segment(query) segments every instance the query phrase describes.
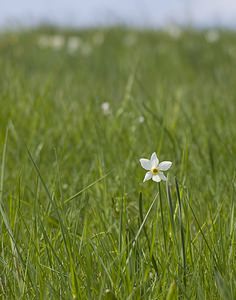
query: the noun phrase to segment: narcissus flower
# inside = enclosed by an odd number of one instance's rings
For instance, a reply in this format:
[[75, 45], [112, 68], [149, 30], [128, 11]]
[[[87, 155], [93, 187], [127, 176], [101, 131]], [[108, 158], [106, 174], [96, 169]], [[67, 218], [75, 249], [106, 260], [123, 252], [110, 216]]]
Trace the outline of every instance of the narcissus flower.
[[142, 158], [140, 159], [140, 163], [143, 168], [148, 171], [145, 175], [143, 182], [148, 181], [146, 180], [152, 179], [153, 181], [160, 182], [161, 180], [166, 181], [167, 179], [163, 172], [164, 171], [166, 171], [171, 167], [172, 163], [173, 162], [168, 161], [164, 161], [160, 163], [159, 164], [159, 160], [155, 152], [151, 155], [150, 161], [149, 159]]

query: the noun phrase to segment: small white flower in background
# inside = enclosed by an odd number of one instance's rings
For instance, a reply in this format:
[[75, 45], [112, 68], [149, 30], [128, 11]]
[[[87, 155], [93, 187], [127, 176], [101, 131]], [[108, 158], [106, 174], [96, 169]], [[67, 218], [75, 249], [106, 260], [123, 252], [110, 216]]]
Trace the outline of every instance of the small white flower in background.
[[67, 46], [68, 52], [72, 54], [72, 53], [76, 52], [79, 48], [81, 46], [82, 42], [81, 38], [80, 38], [76, 36], [71, 36], [73, 37], [69, 37], [67, 42]]
[[182, 32], [181, 28], [180, 28], [175, 24], [171, 24], [167, 26], [166, 30], [170, 37], [177, 40], [181, 37]]
[[101, 108], [104, 115], [109, 115], [111, 113], [110, 104], [109, 102], [104, 102], [101, 104]]
[[214, 43], [218, 41], [220, 37], [219, 32], [217, 30], [213, 29], [211, 30], [210, 30], [206, 33], [205, 37], [207, 42], [212, 43]]
[[64, 45], [65, 41], [65, 39], [63, 35], [48, 35], [44, 34], [46, 35], [40, 35], [38, 39], [38, 43], [39, 47], [44, 48], [52, 48], [56, 50], [57, 50], [61, 49]]
[[65, 41], [65, 39], [63, 35], [55, 35], [51, 37], [51, 47], [56, 50], [60, 50], [64, 45]]
[[63, 191], [64, 190], [68, 189], [68, 184], [66, 183], [65, 182], [62, 186]]
[[144, 116], [140, 115], [142, 116], [139, 116], [138, 121], [139, 123], [143, 123], [145, 120]]
[[141, 165], [144, 169], [148, 171], [145, 175], [143, 182], [152, 179], [153, 181], [160, 182], [161, 180], [166, 181], [167, 179], [163, 172], [164, 171], [166, 171], [171, 167], [172, 163], [173, 162], [168, 161], [164, 161], [160, 163], [159, 164], [159, 160], [155, 152], [151, 155], [150, 161], [149, 159], [147, 159], [141, 158], [140, 161]]

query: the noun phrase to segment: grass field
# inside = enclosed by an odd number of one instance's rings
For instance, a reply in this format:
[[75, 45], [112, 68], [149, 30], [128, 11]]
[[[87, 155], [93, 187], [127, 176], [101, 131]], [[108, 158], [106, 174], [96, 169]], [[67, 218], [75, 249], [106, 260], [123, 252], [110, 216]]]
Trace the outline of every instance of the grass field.
[[[186, 31], [182, 33], [112, 29], [81, 31], [66, 31], [46, 28], [17, 33], [9, 32], [0, 34], [0, 205], [0, 266], [0, 299], [122, 299], [236, 299], [236, 218], [235, 214], [236, 92], [236, 33], [221, 31], [214, 33]], [[138, 161], [142, 157], [149, 157], [155, 150], [161, 160], [169, 160], [174, 163], [168, 173], [168, 183], [142, 182], [145, 172]]]

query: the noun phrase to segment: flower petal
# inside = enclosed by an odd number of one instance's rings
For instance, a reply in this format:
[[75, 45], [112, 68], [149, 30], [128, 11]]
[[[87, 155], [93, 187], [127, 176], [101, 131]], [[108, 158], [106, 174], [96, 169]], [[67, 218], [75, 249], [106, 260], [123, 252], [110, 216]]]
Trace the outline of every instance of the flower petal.
[[145, 175], [143, 182], [144, 182], [151, 179], [152, 177], [152, 173], [151, 172], [147, 172]]
[[167, 179], [167, 177], [162, 173], [164, 172], [159, 172], [158, 174], [161, 179], [161, 180], [166, 181]]
[[156, 182], [160, 182], [161, 180], [160, 176], [158, 175], [154, 175], [153, 177], [152, 175], [152, 180]]
[[164, 161], [160, 163], [158, 167], [159, 170], [162, 171], [166, 171], [171, 167], [172, 163], [173, 162], [168, 161]]
[[152, 168], [156, 168], [157, 167], [159, 163], [159, 159], [158, 159], [155, 151], [151, 156], [151, 158]]
[[147, 159], [141, 158], [140, 161], [141, 166], [146, 170], [151, 170], [152, 166], [152, 165], [151, 161]]

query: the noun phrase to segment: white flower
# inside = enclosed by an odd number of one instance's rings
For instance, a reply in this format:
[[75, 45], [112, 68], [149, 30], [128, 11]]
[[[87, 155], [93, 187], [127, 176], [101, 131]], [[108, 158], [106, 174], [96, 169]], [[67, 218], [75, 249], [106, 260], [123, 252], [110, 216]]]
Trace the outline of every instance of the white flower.
[[212, 43], [214, 43], [218, 41], [220, 37], [219, 32], [217, 30], [213, 29], [211, 30], [210, 30], [206, 33], [205, 37], [207, 42]]
[[38, 41], [38, 43], [39, 47], [44, 48], [52, 48], [56, 50], [60, 50], [64, 45], [65, 41], [65, 39], [63, 35], [40, 35]]
[[104, 115], [109, 115], [111, 113], [110, 104], [109, 102], [104, 102], [101, 104], [101, 108]]
[[182, 32], [180, 28], [177, 25], [173, 24], [169, 24], [169, 27], [168, 25], [166, 29], [167, 31], [167, 32], [171, 38], [178, 40], [181, 36]]
[[50, 45], [53, 49], [58, 50], [59, 50], [64, 46], [65, 40], [64, 36], [62, 35], [55, 35], [51, 37]]
[[138, 121], [139, 123], [143, 123], [145, 120], [144, 116], [140, 115], [142, 116], [139, 116]]
[[148, 171], [145, 175], [143, 182], [147, 181], [147, 180], [151, 179], [154, 181], [159, 182], [162, 180], [166, 181], [167, 179], [165, 175], [164, 176], [163, 171], [166, 171], [170, 168], [172, 164], [172, 162], [168, 161], [164, 161], [160, 163], [159, 164], [159, 160], [157, 157], [156, 153], [154, 152], [151, 156], [150, 160], [148, 159], [141, 158], [140, 161], [141, 165], [144, 169]]
[[67, 45], [68, 52], [72, 54], [73, 53], [77, 51], [81, 45], [82, 43], [82, 39], [81, 41], [80, 37], [74, 36], [72, 36], [68, 38]]

